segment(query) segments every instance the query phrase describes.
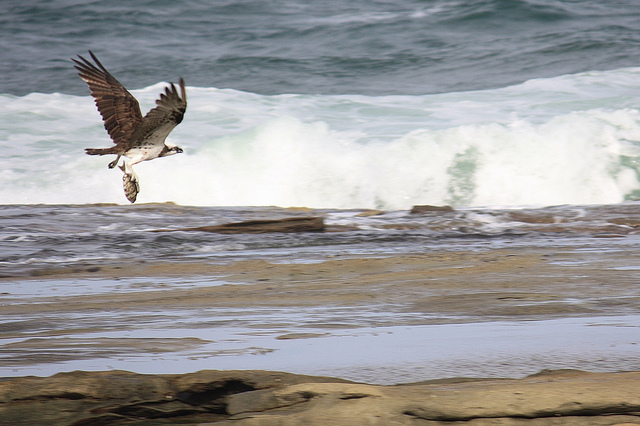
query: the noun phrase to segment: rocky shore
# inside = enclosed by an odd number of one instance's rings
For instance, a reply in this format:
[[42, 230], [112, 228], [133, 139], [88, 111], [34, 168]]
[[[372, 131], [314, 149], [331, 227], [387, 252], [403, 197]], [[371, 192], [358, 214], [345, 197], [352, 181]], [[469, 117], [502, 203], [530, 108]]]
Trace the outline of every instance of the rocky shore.
[[640, 372], [608, 373], [591, 373], [571, 370], [544, 372], [521, 379], [450, 379], [391, 386], [369, 385], [331, 378], [262, 371], [215, 371], [209, 370], [185, 375], [145, 375], [122, 371], [84, 372], [61, 373], [47, 378], [27, 377], [0, 380], [0, 425], [47, 425], [54, 426], [194, 424], [205, 425], [386, 425], [536, 425], [625, 425], [640, 424]]
[[[535, 425], [640, 425], [640, 374], [638, 368], [637, 316], [639, 305], [635, 235], [602, 233], [567, 246], [547, 237], [506, 240], [485, 239], [416, 247], [416, 252], [396, 251], [397, 244], [361, 251], [350, 239], [315, 257], [281, 254], [278, 250], [237, 258], [198, 256], [176, 260], [171, 253], [144, 262], [135, 257], [30, 268], [17, 274], [6, 272], [0, 279], [5, 286], [0, 311], [3, 321], [0, 376], [23, 376], [0, 379], [0, 425], [160, 425], [164, 424], [293, 425]], [[309, 235], [334, 230], [341, 223], [326, 227], [321, 217], [299, 219], [253, 220], [197, 228], [198, 234], [270, 233], [273, 240], [304, 228]], [[478, 342], [464, 340], [481, 324], [517, 324], [511, 346], [501, 351], [494, 346], [505, 342], [502, 335], [492, 335], [490, 354], [483, 359]], [[413, 365], [399, 356], [401, 348], [385, 338], [404, 339], [401, 330], [456, 325], [472, 330], [458, 339], [453, 352], [443, 349], [454, 336], [414, 335], [402, 341]], [[572, 346], [571, 334], [559, 323], [525, 339], [526, 324], [593, 317], [594, 321], [584, 324], [587, 346]], [[340, 358], [330, 369], [317, 361], [317, 370], [305, 370], [291, 362], [311, 364], [320, 347]], [[180, 243], [181, 234], [153, 226], [151, 245]], [[557, 218], [529, 217], [518, 211], [517, 220], [556, 227]], [[433, 368], [438, 360], [448, 371], [417, 371], [425, 366]], [[241, 362], [273, 362], [284, 360], [278, 365], [245, 365]], [[403, 229], [416, 224], [394, 222], [390, 229]], [[447, 376], [475, 376], [397, 384]], [[350, 353], [344, 349], [353, 340], [359, 349]], [[322, 238], [343, 238], [340, 233], [328, 232]], [[434, 352], [432, 362], [417, 356]], [[362, 359], [371, 352], [376, 358], [374, 363]], [[545, 368], [555, 370], [518, 378]], [[609, 330], [620, 339], [607, 341]], [[368, 376], [353, 376], [355, 367]], [[79, 363], [96, 360], [98, 367]], [[589, 372], [560, 368], [580, 368]]]

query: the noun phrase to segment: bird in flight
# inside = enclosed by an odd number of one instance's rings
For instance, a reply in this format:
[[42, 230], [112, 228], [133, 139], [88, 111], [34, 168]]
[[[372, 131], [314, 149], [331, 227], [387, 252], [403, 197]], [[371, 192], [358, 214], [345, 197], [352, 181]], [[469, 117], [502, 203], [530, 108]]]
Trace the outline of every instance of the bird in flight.
[[165, 142], [168, 135], [182, 121], [187, 105], [184, 79], [179, 80], [180, 94], [172, 82], [156, 101], [156, 107], [152, 109], [143, 117], [138, 102], [117, 79], [112, 76], [99, 61], [92, 51], [88, 51], [94, 63], [78, 55], [79, 60], [72, 58], [81, 79], [87, 83], [104, 122], [104, 126], [115, 145], [109, 148], [85, 148], [87, 155], [99, 155], [116, 154], [116, 159], [107, 165], [114, 169], [122, 155], [131, 159], [126, 165], [124, 160], [120, 169], [124, 172], [123, 181], [125, 195], [130, 202], [134, 203], [140, 189], [139, 180], [132, 166], [140, 162], [184, 152], [180, 147]]

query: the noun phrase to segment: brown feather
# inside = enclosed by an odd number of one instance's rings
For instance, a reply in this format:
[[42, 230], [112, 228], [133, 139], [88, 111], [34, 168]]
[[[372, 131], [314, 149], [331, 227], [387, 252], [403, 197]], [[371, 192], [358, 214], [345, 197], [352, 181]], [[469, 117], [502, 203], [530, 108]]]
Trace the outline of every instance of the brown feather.
[[[179, 124], [182, 120], [187, 107], [184, 80], [180, 78], [180, 96], [174, 84], [170, 84], [155, 102], [157, 106], [149, 111], [143, 118], [141, 114], [138, 102], [105, 68], [91, 51], [89, 52], [95, 64], [78, 55], [80, 60], [72, 59], [75, 63], [75, 67], [79, 72], [79, 76], [88, 84], [97, 107], [103, 119], [105, 128], [116, 145], [115, 150], [122, 153], [144, 142], [146, 137], [161, 127], [169, 131]], [[108, 153], [114, 153], [111, 149]]]
[[121, 150], [126, 151], [131, 136], [142, 120], [142, 116], [138, 102], [115, 77], [108, 72], [93, 53], [89, 51], [95, 65], [78, 54], [80, 60], [72, 59], [76, 64], [75, 68], [79, 71], [79, 75], [88, 85], [95, 100], [96, 105], [103, 119], [105, 128], [113, 141]]

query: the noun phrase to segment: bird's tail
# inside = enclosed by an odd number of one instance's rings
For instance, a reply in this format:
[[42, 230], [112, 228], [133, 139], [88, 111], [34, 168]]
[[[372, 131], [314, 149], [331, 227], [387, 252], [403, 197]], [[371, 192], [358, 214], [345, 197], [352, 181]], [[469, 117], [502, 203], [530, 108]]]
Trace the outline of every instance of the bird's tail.
[[99, 149], [93, 148], [85, 148], [85, 150], [86, 154], [91, 155], [102, 155], [113, 154], [117, 154], [113, 147], [111, 148], [97, 148]]

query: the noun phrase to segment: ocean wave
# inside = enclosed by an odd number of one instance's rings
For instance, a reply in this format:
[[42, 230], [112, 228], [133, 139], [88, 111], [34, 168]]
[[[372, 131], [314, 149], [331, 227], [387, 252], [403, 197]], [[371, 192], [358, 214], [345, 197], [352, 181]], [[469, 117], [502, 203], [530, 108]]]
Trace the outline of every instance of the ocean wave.
[[[295, 95], [267, 96], [232, 90], [188, 87], [189, 107], [183, 123], [169, 136], [171, 141], [186, 149], [184, 154], [137, 165], [141, 181], [140, 203], [171, 201], [184, 205], [212, 206], [233, 205], [265, 205], [352, 208], [405, 209], [417, 204], [450, 204], [457, 207], [614, 203], [640, 197], [640, 84], [640, 67], [603, 72], [593, 72], [534, 80], [501, 89], [417, 96]], [[107, 146], [111, 143], [89, 96], [36, 93], [21, 97], [0, 95], [5, 120], [0, 125], [0, 145], [5, 154], [0, 160], [0, 204], [67, 203], [125, 203], [119, 171], [106, 169], [107, 159], [83, 155], [83, 148]], [[139, 98], [143, 111], [150, 109], [164, 82], [132, 92]]]
[[615, 8], [599, 1], [561, 2], [554, 0], [450, 0], [350, 1], [303, 2], [292, 0], [255, 1], [237, 0], [202, 2], [189, 0], [129, 2], [80, 2], [73, 0], [50, 2], [11, 2], [0, 17], [0, 48], [4, 54], [0, 66], [0, 92], [21, 95], [34, 91], [85, 94], [86, 87], [74, 78], [70, 58], [91, 48], [114, 74], [129, 87], [145, 87], [161, 79], [184, 77], [189, 85], [233, 88], [263, 94], [301, 93], [344, 94], [421, 94], [493, 88], [514, 84], [536, 77], [546, 77], [595, 69], [606, 70], [638, 65], [640, 30], [639, 8], [633, 1], [618, 1]]

